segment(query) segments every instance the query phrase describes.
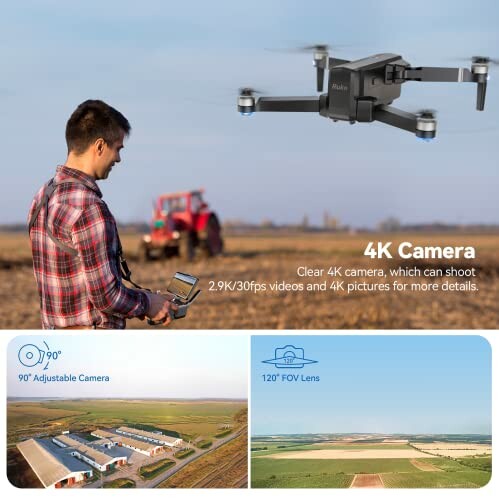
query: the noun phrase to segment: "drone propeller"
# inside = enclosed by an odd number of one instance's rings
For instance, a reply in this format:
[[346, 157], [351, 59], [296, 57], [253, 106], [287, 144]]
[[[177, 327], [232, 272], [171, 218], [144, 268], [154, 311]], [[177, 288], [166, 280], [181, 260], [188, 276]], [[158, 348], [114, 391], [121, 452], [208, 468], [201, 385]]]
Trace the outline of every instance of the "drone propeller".
[[260, 90], [255, 89], [251, 87], [240, 87], [238, 90], [239, 97], [240, 96], [252, 96], [255, 94], [265, 94], [265, 92]]
[[424, 109], [419, 109], [413, 112], [418, 118], [427, 119], [436, 119], [437, 111], [438, 110], [427, 108], [422, 108]]
[[[315, 52], [320, 51], [324, 52], [328, 52], [333, 49], [333, 47], [327, 44], [313, 44], [315, 45], [310, 45], [299, 47], [296, 48], [297, 51], [307, 52], [311, 52], [311, 51]], [[336, 46], [335, 44], [335, 48], [339, 48], [343, 46]]]
[[313, 52], [313, 63], [316, 68], [317, 78], [316, 85], [318, 93], [323, 91], [325, 70], [327, 69], [328, 64], [329, 52], [344, 48], [351, 47], [351, 45], [330, 45], [322, 43], [317, 44], [307, 45], [286, 49], [265, 49], [267, 50], [283, 52]]
[[470, 61], [474, 64], [480, 64], [495, 65], [499, 65], [499, 59], [497, 58], [491, 58], [487, 56], [472, 56]]

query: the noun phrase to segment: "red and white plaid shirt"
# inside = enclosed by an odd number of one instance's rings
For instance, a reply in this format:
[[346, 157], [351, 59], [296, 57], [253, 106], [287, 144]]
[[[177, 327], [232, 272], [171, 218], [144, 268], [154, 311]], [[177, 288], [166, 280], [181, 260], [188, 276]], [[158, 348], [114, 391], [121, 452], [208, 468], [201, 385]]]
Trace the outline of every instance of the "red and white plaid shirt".
[[[58, 166], [54, 182], [59, 183], [69, 179], [80, 180], [59, 186], [50, 197], [47, 224], [57, 240], [77, 251], [78, 255], [74, 256], [61, 249], [50, 239], [45, 228], [45, 207], [42, 208], [30, 232], [34, 271], [40, 297], [42, 328], [61, 328], [71, 326], [91, 326], [120, 329], [125, 328], [126, 318], [145, 315], [150, 304], [146, 294], [138, 290], [130, 289], [123, 285], [118, 262], [119, 237], [115, 220], [102, 198], [102, 194], [93, 177], [65, 166]], [[39, 191], [32, 202], [28, 221], [43, 196], [44, 186]]]

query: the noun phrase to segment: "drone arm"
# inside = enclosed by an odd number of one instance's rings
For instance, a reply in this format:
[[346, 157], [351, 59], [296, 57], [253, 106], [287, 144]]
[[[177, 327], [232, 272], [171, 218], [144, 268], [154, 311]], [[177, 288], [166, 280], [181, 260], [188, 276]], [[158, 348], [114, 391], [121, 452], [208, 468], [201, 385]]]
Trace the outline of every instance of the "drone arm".
[[432, 67], [422, 67], [414, 68], [408, 67], [403, 73], [403, 80], [408, 81], [437, 82], [472, 82], [476, 81], [471, 71], [465, 68], [454, 68]]
[[375, 107], [374, 114], [374, 120], [414, 133], [416, 132], [417, 116], [413, 114], [403, 111], [391, 106], [382, 105]]
[[329, 58], [328, 61], [328, 66], [331, 67], [332, 67], [344, 64], [351, 62], [352, 61], [336, 58]]
[[392, 65], [388, 64], [385, 70], [385, 83], [402, 83], [406, 81], [437, 82], [470, 82], [477, 83], [477, 95], [476, 108], [480, 111], [484, 109], [487, 83], [487, 73], [488, 69], [486, 65], [474, 65], [471, 71], [465, 68], [422, 67], [413, 68], [400, 65]]
[[255, 111], [278, 112], [314, 112], [319, 113], [319, 97], [262, 97], [256, 102]]
[[391, 106], [379, 105], [374, 109], [374, 119], [383, 123], [408, 131], [414, 133], [419, 138], [427, 140], [435, 138], [436, 134], [436, 120], [432, 117], [420, 115], [420, 116], [400, 110]]

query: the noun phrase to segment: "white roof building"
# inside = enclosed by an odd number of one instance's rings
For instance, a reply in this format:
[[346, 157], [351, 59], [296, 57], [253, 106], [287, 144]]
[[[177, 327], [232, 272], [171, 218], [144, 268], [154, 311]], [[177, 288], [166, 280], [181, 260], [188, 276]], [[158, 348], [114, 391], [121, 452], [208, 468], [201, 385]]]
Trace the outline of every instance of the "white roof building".
[[72, 455], [88, 463], [95, 468], [101, 471], [106, 471], [114, 469], [118, 465], [123, 465], [127, 463], [127, 458], [125, 455], [116, 457], [113, 457], [82, 443], [67, 435], [60, 435], [52, 439], [54, 443], [62, 447], [74, 448], [71, 452]]
[[115, 430], [117, 433], [137, 437], [155, 443], [157, 443], [165, 446], [174, 447], [183, 445], [183, 441], [181, 438], [177, 438], [161, 434], [123, 426]]
[[63, 456], [55, 453], [40, 440], [32, 439], [28, 440], [18, 443], [17, 447], [32, 469], [44, 487], [49, 488], [59, 488], [66, 485], [72, 485], [92, 476], [92, 469], [70, 455]]
[[91, 433], [94, 436], [111, 440], [116, 446], [123, 446], [143, 454], [150, 456], [154, 456], [163, 451], [163, 446], [147, 442], [123, 435], [116, 434], [103, 430], [96, 430]]

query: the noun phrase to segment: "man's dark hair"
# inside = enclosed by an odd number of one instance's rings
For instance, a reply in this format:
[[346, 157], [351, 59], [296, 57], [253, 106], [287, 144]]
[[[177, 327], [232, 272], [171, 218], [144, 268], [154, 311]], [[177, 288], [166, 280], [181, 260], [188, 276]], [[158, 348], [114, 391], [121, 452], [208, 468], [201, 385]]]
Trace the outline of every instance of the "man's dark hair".
[[73, 152], [77, 154], [81, 154], [94, 142], [100, 137], [109, 145], [117, 141], [123, 131], [127, 137], [131, 130], [131, 126], [125, 116], [114, 108], [100, 100], [87, 100], [79, 105], [68, 120], [66, 127], [66, 139], [68, 152]]

